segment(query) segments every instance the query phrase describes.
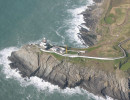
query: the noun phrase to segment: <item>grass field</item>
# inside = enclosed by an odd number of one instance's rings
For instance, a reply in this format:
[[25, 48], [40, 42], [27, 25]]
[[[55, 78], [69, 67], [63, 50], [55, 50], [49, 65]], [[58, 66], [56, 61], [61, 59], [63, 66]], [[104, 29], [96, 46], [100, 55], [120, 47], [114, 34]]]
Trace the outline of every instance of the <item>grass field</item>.
[[[85, 54], [90, 56], [107, 57], [119, 57], [124, 55], [118, 46], [118, 45], [120, 42], [130, 38], [130, 0], [110, 0], [110, 2], [105, 2], [107, 3], [103, 6], [102, 6], [105, 10], [102, 17], [101, 18], [98, 23], [96, 31], [100, 38], [98, 39], [98, 43], [95, 45], [91, 47], [82, 49], [73, 48], [69, 48], [69, 49], [74, 50], [83, 50], [87, 51], [87, 54]], [[90, 59], [76, 58], [72, 59], [68, 58], [70, 62], [79, 64], [89, 66], [100, 66], [100, 68], [105, 69], [111, 70], [112, 69], [116, 69], [118, 68], [124, 71], [126, 71], [130, 70], [130, 56], [129, 58], [130, 52], [130, 41], [124, 44], [123, 43], [123, 47], [126, 51], [128, 55], [126, 58], [118, 60], [112, 61], [108, 61], [94, 60]], [[56, 58], [60, 60], [64, 59], [65, 58], [58, 56], [60, 55], [53, 54]], [[69, 52], [69, 54], [76, 54], [73, 52]], [[109, 5], [108, 7], [106, 6]]]
[[67, 51], [67, 54], [78, 54], [78, 52], [72, 51]]
[[[92, 47], [91, 47], [85, 50], [89, 50], [88, 55], [103, 57], [118, 57], [123, 56], [123, 54], [119, 47], [118, 48], [118, 44], [122, 41], [127, 40], [125, 39], [130, 38], [130, 0], [110, 0], [110, 2], [108, 2], [109, 6], [107, 9], [106, 8], [106, 6], [103, 6], [106, 11], [104, 13], [100, 20], [98, 25], [97, 26], [96, 33], [97, 31], [98, 35], [99, 33], [101, 38], [99, 39], [97, 44]], [[119, 68], [120, 62], [123, 63], [121, 67], [121, 69], [125, 71], [129, 69], [130, 69], [130, 61], [128, 56], [127, 58], [114, 61], [115, 66]], [[126, 49], [126, 51], [129, 55], [130, 53], [130, 42], [128, 42], [122, 46], [124, 47], [122, 48]]]
[[[106, 12], [106, 16], [101, 19], [97, 28], [98, 28], [97, 32], [102, 34], [102, 36], [98, 43], [98, 45], [101, 45], [101, 47], [96, 49], [99, 55], [110, 56], [119, 56], [123, 55], [119, 47], [118, 48], [118, 43], [128, 38], [130, 38], [130, 1], [128, 0], [111, 0], [110, 4], [109, 5], [108, 10]], [[120, 67], [121, 70], [126, 71], [129, 69], [130, 69], [130, 57], [126, 57], [125, 59], [122, 59], [114, 61], [115, 65], [119, 67]], [[126, 51], [128, 54], [128, 56], [130, 52], [128, 52], [130, 49], [130, 42], [128, 42], [122, 46], [124, 47], [122, 48], [126, 49]], [[105, 30], [108, 29], [107, 31]]]
[[104, 19], [107, 24], [111, 24], [115, 22], [116, 20], [114, 19], [116, 19], [114, 14], [110, 14], [106, 17], [104, 18], [106, 19]]
[[114, 67], [115, 69], [114, 61], [100, 60], [91, 59], [76, 57], [78, 58], [74, 58], [64, 57], [55, 53], [51, 53], [52, 57], [53, 56], [58, 60], [63, 61], [61, 60], [66, 60], [68, 62], [78, 65], [80, 67], [93, 67], [106, 71], [106, 72], [109, 71], [113, 72], [115, 70]]
[[128, 61], [128, 62], [123, 65], [122, 65], [121, 69], [124, 71], [127, 71], [130, 67], [130, 61]]

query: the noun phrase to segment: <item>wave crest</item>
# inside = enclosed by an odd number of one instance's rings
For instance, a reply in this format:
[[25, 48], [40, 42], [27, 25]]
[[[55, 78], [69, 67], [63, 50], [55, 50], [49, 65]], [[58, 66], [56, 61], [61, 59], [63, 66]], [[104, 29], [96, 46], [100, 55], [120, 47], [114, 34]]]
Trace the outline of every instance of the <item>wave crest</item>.
[[[95, 96], [92, 94], [83, 89], [81, 89], [78, 87], [73, 88], [71, 89], [72, 88], [61, 89], [56, 85], [54, 85], [39, 78], [35, 76], [30, 78], [24, 77], [26, 78], [22, 78], [20, 74], [19, 73], [18, 69], [11, 69], [9, 65], [9, 63], [12, 63], [8, 60], [8, 56], [10, 56], [12, 51], [15, 51], [19, 49], [16, 47], [8, 47], [10, 48], [6, 48], [0, 51], [0, 64], [3, 65], [3, 69], [2, 71], [6, 76], [6, 78], [13, 78], [19, 81], [21, 86], [24, 87], [31, 85], [35, 85], [33, 86], [37, 87], [38, 90], [44, 90], [50, 93], [56, 92], [61, 93], [65, 95], [72, 95], [70, 96], [77, 94], [85, 96], [87, 96], [88, 99], [91, 98], [98, 100], [105, 100], [101, 97]], [[106, 99], [109, 100], [113, 100], [110, 98]]]

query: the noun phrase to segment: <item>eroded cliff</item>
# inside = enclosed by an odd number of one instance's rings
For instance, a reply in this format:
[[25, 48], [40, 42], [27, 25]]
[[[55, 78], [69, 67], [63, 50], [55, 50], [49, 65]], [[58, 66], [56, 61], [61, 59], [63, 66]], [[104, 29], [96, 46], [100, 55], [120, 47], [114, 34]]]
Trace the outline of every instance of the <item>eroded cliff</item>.
[[128, 94], [129, 90], [128, 83], [129, 80], [128, 79], [122, 71], [118, 70], [118, 69], [112, 72], [102, 70], [98, 68], [98, 64], [90, 67], [89, 64], [85, 66], [82, 64], [74, 63], [72, 62], [68, 59], [64, 58], [61, 60], [57, 59], [53, 54], [49, 53], [42, 52], [38, 47], [37, 45], [25, 45], [27, 46], [23, 46], [20, 50], [13, 52], [9, 58], [9, 61], [10, 59], [12, 63], [10, 64], [11, 68], [18, 68], [23, 76], [23, 77], [28, 76], [28, 77], [35, 76], [39, 77], [47, 81], [57, 85], [62, 88], [70, 87], [74, 87], [78, 86], [83, 88], [90, 92], [96, 94], [94, 95], [99, 95], [104, 97], [109, 96], [116, 99], [121, 100], [129, 100]]
[[[83, 12], [82, 12], [84, 19], [85, 23], [81, 23], [83, 24], [79, 27], [81, 27], [80, 30], [79, 39], [80, 37], [82, 41], [83, 40], [85, 45], [92, 46], [97, 43], [98, 39], [99, 35], [100, 36], [96, 31], [97, 26], [101, 18], [105, 12], [106, 9], [108, 9], [107, 4], [108, 6], [109, 0], [93, 0], [94, 2], [95, 3], [87, 8], [89, 9], [87, 9]], [[84, 27], [82, 27], [82, 25], [83, 25], [89, 28], [89, 30]], [[103, 7], [104, 5], [105, 7], [105, 8]]]

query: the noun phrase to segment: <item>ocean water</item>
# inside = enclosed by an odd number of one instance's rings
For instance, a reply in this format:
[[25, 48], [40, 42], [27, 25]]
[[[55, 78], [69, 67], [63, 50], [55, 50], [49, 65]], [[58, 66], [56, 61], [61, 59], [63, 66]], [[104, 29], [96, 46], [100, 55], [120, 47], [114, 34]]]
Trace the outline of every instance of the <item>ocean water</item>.
[[[10, 61], [8, 60], [8, 56], [10, 56], [11, 52], [17, 50], [23, 45], [30, 43], [39, 43], [42, 39], [43, 37], [47, 38], [49, 42], [58, 45], [66, 45], [76, 47], [84, 47], [81, 42], [78, 38], [77, 34], [79, 31], [78, 26], [82, 23], [84, 23], [83, 16], [79, 14], [86, 9], [87, 9], [87, 5], [89, 5], [93, 4], [92, 0], [0, 0], [0, 100], [105, 100], [102, 98], [94, 95], [78, 87], [77, 87], [73, 89], [67, 88], [63, 90], [58, 87], [51, 84], [37, 77], [31, 77], [30, 79], [26, 78], [22, 78], [20, 74], [19, 73], [18, 69], [11, 69], [9, 65]], [[108, 100], [110, 99], [109, 97]]]

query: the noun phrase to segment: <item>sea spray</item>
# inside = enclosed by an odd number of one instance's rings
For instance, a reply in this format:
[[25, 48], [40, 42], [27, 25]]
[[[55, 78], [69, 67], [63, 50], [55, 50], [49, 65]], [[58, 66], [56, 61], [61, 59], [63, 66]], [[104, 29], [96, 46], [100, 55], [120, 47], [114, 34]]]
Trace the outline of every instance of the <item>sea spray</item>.
[[[49, 94], [56, 92], [61, 93], [68, 96], [72, 96], [76, 95], [76, 94], [85, 96], [86, 95], [88, 99], [92, 98], [96, 100], [105, 100], [101, 97], [99, 97], [94, 95], [90, 93], [85, 90], [78, 87], [72, 88], [61, 89], [56, 85], [50, 84], [52, 83], [47, 82], [42, 79], [39, 78], [35, 76], [29, 78], [25, 77], [26, 78], [21, 77], [20, 73], [19, 75], [19, 70], [17, 69], [11, 69], [9, 65], [11, 63], [8, 59], [8, 56], [10, 56], [12, 52], [18, 50], [18, 48], [16, 47], [8, 47], [10, 48], [6, 48], [0, 51], [0, 64], [3, 65], [3, 70], [2, 70], [3, 72], [6, 76], [6, 78], [12, 78], [20, 82], [20, 84], [23, 88], [28, 86], [33, 85], [40, 91], [45, 91], [51, 93]], [[107, 100], [111, 100], [113, 99], [108, 97]]]
[[[19, 1], [16, 2], [11, 4], [15, 4], [13, 7], [13, 8], [18, 10], [18, 11], [12, 9], [10, 12], [10, 16], [13, 15], [10, 21], [14, 18], [14, 21], [19, 23], [15, 23], [13, 22], [7, 23], [9, 19], [8, 20], [8, 16], [4, 16], [5, 12], [1, 12], [3, 17], [7, 21], [5, 21], [2, 18], [1, 22], [2, 25], [0, 26], [5, 26], [5, 28], [1, 28], [1, 32], [6, 33], [7, 37], [3, 35], [1, 39], [0, 39], [3, 43], [1, 46], [2, 48], [7, 46], [4, 44], [9, 43], [9, 40], [13, 39], [11, 40], [17, 39], [16, 41], [19, 46], [18, 47], [28, 43], [27, 41], [32, 41], [28, 44], [32, 44], [39, 43], [42, 39], [42, 37], [46, 37], [47, 36], [43, 34], [49, 33], [48, 31], [50, 29], [42, 24], [38, 24], [42, 22], [42, 20], [45, 21], [43, 18], [44, 18], [44, 13], [41, 11], [45, 10], [41, 7], [47, 8], [48, 4], [46, 7], [40, 4], [44, 4], [41, 0], [39, 5], [37, 0], [38, 8], [35, 4], [33, 4], [32, 0], [31, 1], [31, 3], [27, 2], [25, 0], [25, 4], [22, 6], [21, 7], [26, 9], [26, 11], [31, 11], [28, 9], [28, 5], [29, 3], [29, 8], [31, 8], [31, 4], [33, 5], [32, 8], [35, 8], [35, 10], [32, 10], [33, 13], [26, 13], [26, 14], [19, 11], [17, 8], [17, 6], [20, 10], [20, 5], [19, 7], [18, 4], [22, 5], [20, 4], [22, 3], [18, 3]], [[11, 69], [9, 65], [9, 63], [12, 63], [8, 60], [8, 56], [10, 56], [12, 51], [15, 51], [19, 49], [20, 48], [14, 47], [9, 47], [0, 51], [0, 63], [2, 66], [2, 70], [1, 72], [5, 74], [8, 81], [8, 78], [13, 79], [14, 79], [19, 82], [21, 87], [25, 88], [32, 85], [40, 92], [46, 92], [51, 95], [52, 94], [56, 92], [65, 95], [66, 98], [70, 96], [72, 96], [76, 97], [77, 95], [86, 96], [87, 99], [84, 100], [104, 100], [103, 98], [96, 96], [88, 92], [83, 89], [81, 89], [78, 87], [70, 89], [71, 88], [67, 88], [63, 90], [61, 89], [57, 86], [43, 80], [39, 78], [34, 76], [35, 77], [27, 78], [28, 77], [22, 78], [21, 76], [18, 69]], [[77, 7], [72, 7], [69, 5], [70, 6], [68, 10], [67, 11], [71, 16], [72, 17], [63, 21], [65, 22], [62, 27], [61, 29], [57, 28], [57, 30], [53, 30], [54, 32], [57, 31], [57, 36], [58, 36], [64, 40], [62, 37], [63, 36], [62, 33], [60, 35], [61, 30], [67, 26], [68, 26], [68, 30], [66, 30], [66, 34], [69, 36], [63, 37], [69, 39], [65, 41], [70, 41], [69, 43], [75, 44], [73, 45], [76, 47], [82, 47], [80, 39], [76, 36], [79, 31], [78, 27], [83, 23], [84, 23], [83, 16], [79, 14], [86, 10], [87, 8], [87, 6], [86, 5], [82, 5]], [[21, 12], [21, 14], [22, 15], [28, 15], [22, 18], [22, 20], [18, 18], [17, 20], [17, 15], [20, 15]], [[35, 37], [36, 35], [39, 40], [35, 42], [33, 42], [34, 35]], [[52, 43], [53, 44], [60, 44], [56, 42], [54, 42], [48, 38], [48, 41]], [[27, 100], [30, 98], [31, 98], [32, 95], [28, 95], [27, 98]], [[52, 12], [50, 13], [55, 14], [53, 11], [54, 7], [51, 8]], [[15, 37], [18, 31], [18, 38], [15, 38]], [[42, 30], [38, 31], [40, 28], [41, 25], [42, 26], [44, 27], [41, 27]], [[4, 8], [2, 8], [6, 10], [1, 10], [3, 11], [7, 10], [8, 12], [8, 9]], [[2, 30], [7, 30], [8, 30], [7, 33], [4, 31], [4, 32]], [[10, 35], [14, 38], [8, 38]], [[7, 29], [6, 25], [11, 29]], [[72, 1], [72, 0], [68, 0], [69, 1], [68, 3]], [[10, 40], [10, 44], [7, 45], [12, 45]], [[78, 1], [81, 2], [85, 0], [83, 0]], [[51, 33], [49, 34], [53, 34], [53, 32], [49, 32]], [[7, 89], [7, 91], [9, 90], [5, 87], [3, 88]], [[39, 19], [40, 20], [36, 20], [35, 18]], [[11, 6], [9, 6], [9, 8], [10, 10]], [[3, 41], [7, 39], [8, 37], [7, 41]], [[64, 44], [64, 41], [61, 43]], [[22, 94], [23, 94], [24, 97], [24, 91]], [[91, 1], [93, 0], [89, 0], [89, 2]], [[36, 14], [34, 11], [36, 10]], [[20, 12], [19, 14], [18, 14], [16, 13]], [[12, 26], [11, 28], [8, 26]], [[45, 23], [46, 26], [46, 23], [44, 22], [42, 23]], [[73, 1], [77, 1], [75, 0], [73, 0]], [[24, 1], [21, 2], [24, 3]], [[92, 4], [92, 3], [93, 2], [89, 3]], [[49, 20], [48, 18], [47, 22]], [[5, 25], [3, 24], [5, 23], [6, 23]], [[46, 30], [45, 29], [49, 29], [48, 30]], [[22, 37], [22, 38], [20, 37], [21, 35]], [[45, 3], [46, 6], [46, 1]], [[39, 14], [42, 13], [41, 15]], [[42, 34], [39, 33], [44, 33]], [[57, 41], [60, 42], [61, 42], [61, 41]], [[3, 23], [2, 22], [3, 21], [4, 21]], [[40, 36], [40, 40], [39, 38]]]
[[78, 43], [75, 45], [86, 44], [79, 35], [80, 35], [80, 29], [81, 27], [86, 29], [89, 30], [89, 28], [84, 25], [85, 21], [84, 20], [83, 14], [82, 14], [87, 8], [88, 10], [88, 6], [92, 5], [94, 3], [93, 0], [89, 0], [91, 1], [87, 2], [87, 4], [77, 8], [72, 9], [68, 9], [68, 11], [67, 11], [72, 17], [72, 18], [65, 20], [64, 24], [65, 23], [70, 27], [67, 31], [66, 29], [66, 32], [71, 41], [75, 41]]

